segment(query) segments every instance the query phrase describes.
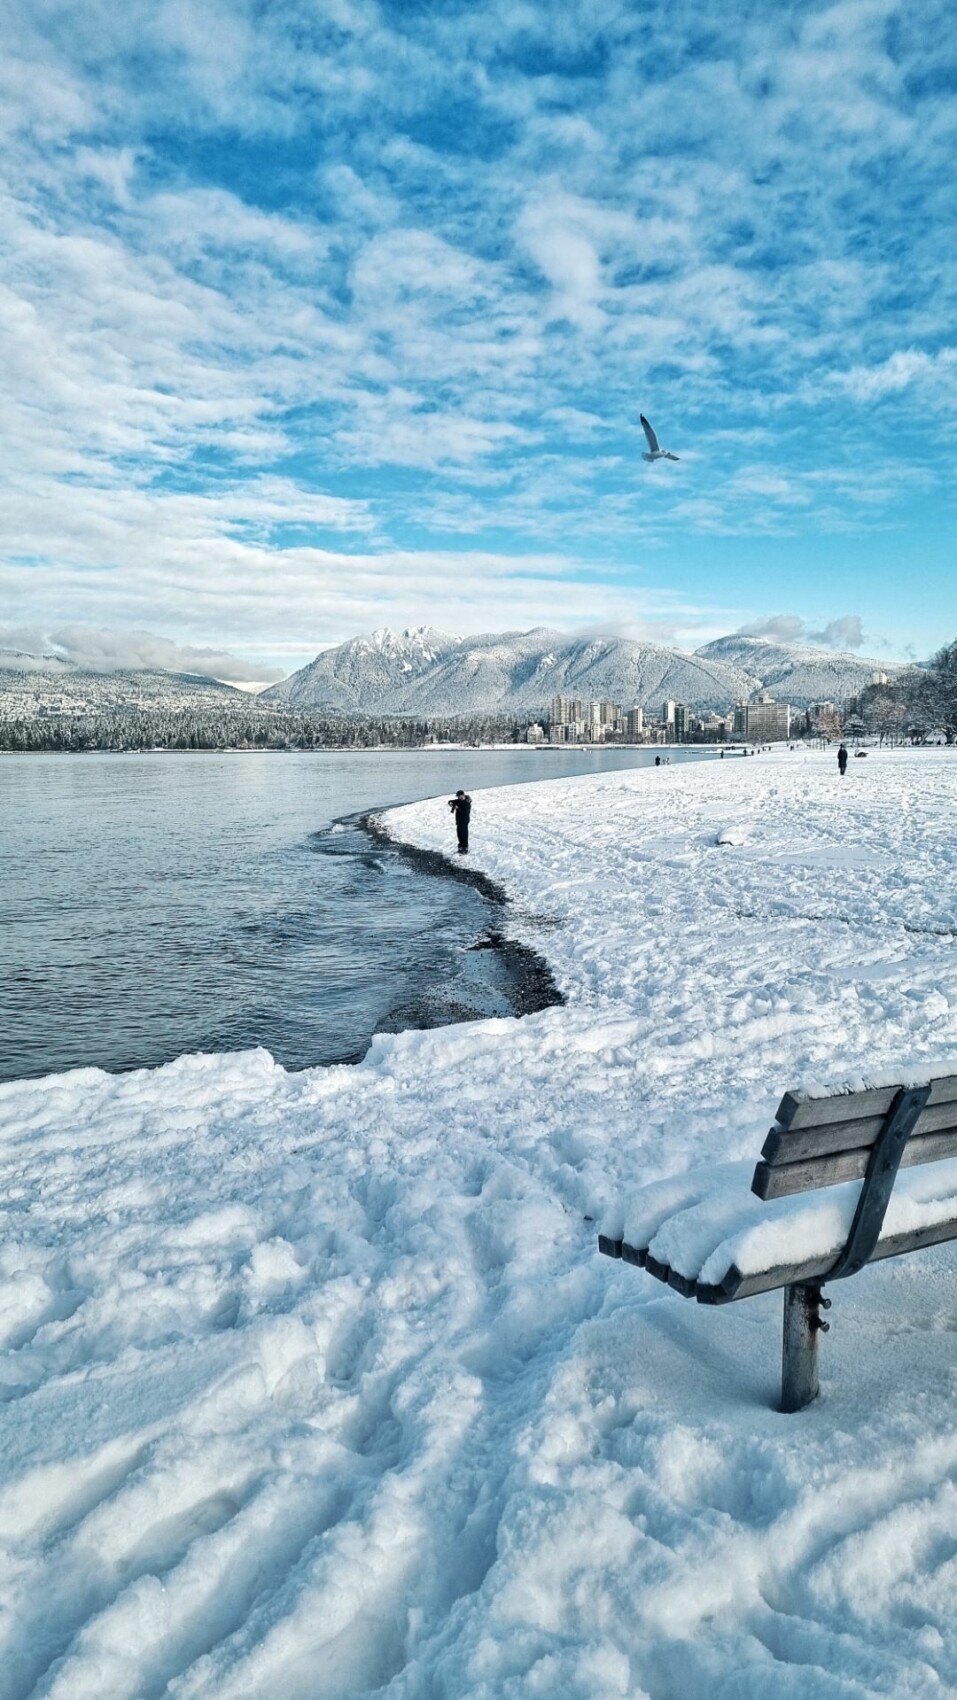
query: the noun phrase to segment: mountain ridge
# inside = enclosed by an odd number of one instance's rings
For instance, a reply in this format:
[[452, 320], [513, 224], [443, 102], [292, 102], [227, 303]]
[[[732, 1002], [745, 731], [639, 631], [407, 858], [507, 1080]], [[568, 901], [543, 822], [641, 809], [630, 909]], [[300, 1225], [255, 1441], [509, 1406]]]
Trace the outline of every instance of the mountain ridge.
[[277, 706], [340, 713], [378, 713], [440, 715], [481, 712], [545, 713], [556, 694], [658, 710], [665, 698], [684, 702], [694, 710], [723, 709], [764, 689], [779, 688], [796, 708], [818, 700], [842, 700], [861, 691], [876, 670], [896, 674], [901, 665], [734, 635], [711, 641], [693, 653], [624, 637], [571, 637], [548, 627], [461, 637], [424, 627], [397, 632], [382, 629], [320, 652], [310, 664], [263, 692], [261, 700]]
[[462, 636], [424, 626], [399, 632], [383, 627], [322, 651], [306, 667], [253, 696], [230, 681], [159, 669], [88, 670], [56, 657], [0, 649], [0, 718], [13, 718], [45, 713], [115, 712], [125, 707], [206, 708], [237, 706], [337, 714], [445, 716], [460, 714], [511, 714], [528, 719], [547, 713], [556, 694], [639, 706], [658, 715], [665, 698], [683, 702], [695, 711], [722, 710], [765, 689], [798, 708], [818, 700], [844, 701], [870, 683], [874, 671], [895, 675], [902, 665], [733, 634], [707, 643], [693, 653], [618, 636], [570, 636], [550, 627]]
[[150, 669], [87, 670], [55, 658], [32, 656], [26, 652], [0, 651], [0, 721], [31, 720], [41, 715], [60, 716], [111, 715], [131, 710], [176, 713], [203, 709], [211, 711], [230, 707], [247, 710], [256, 699], [231, 684], [201, 675]]

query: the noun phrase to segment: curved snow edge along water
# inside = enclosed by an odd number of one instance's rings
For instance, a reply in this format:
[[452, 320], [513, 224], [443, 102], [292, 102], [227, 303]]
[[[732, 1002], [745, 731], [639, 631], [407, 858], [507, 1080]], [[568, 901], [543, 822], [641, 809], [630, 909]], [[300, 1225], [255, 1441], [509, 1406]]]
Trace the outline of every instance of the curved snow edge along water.
[[[516, 1017], [536, 1013], [548, 1008], [564, 1005], [567, 1000], [557, 983], [548, 961], [531, 947], [496, 929], [490, 929], [471, 949], [494, 948], [507, 970], [506, 992], [514, 1006]], [[436, 850], [422, 848], [393, 836], [386, 827], [382, 812], [353, 816], [355, 823], [375, 841], [388, 847], [421, 871], [471, 886], [490, 902], [505, 908], [511, 901], [504, 887], [480, 870], [457, 864], [450, 857]]]

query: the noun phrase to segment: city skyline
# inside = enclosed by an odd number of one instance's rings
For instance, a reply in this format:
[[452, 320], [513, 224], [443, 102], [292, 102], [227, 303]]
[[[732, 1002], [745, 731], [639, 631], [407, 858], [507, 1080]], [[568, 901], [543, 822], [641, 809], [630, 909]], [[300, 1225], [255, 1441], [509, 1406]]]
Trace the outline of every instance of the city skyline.
[[[549, 743], [605, 742], [610, 739], [631, 743], [675, 743], [710, 741], [776, 742], [823, 732], [831, 736], [844, 725], [845, 715], [835, 702], [826, 699], [801, 710], [763, 690], [739, 701], [725, 711], [695, 711], [682, 701], [664, 699], [659, 716], [639, 706], [560, 695], [553, 696], [546, 722]], [[541, 724], [529, 727], [527, 742], [544, 742], [546, 734]], [[872, 684], [887, 684], [887, 676], [879, 671], [873, 675]], [[849, 704], [846, 719], [852, 724]]]

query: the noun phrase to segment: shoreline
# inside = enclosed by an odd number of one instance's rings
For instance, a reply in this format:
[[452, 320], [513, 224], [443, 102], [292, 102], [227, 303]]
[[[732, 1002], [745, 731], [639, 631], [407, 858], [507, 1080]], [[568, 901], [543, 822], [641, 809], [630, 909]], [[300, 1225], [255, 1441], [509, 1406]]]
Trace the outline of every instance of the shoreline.
[[[697, 742], [650, 744], [585, 740], [564, 744], [530, 744], [520, 741], [499, 743], [439, 742], [432, 744], [407, 744], [319, 745], [303, 748], [292, 745], [221, 745], [198, 748], [147, 745], [126, 747], [60, 748], [41, 746], [34, 748], [16, 748], [0, 743], [0, 756], [172, 756], [273, 755], [309, 756], [319, 755], [444, 754], [459, 752], [515, 752], [566, 756], [571, 752], [607, 753], [611, 751], [630, 752], [670, 752], [688, 750], [740, 756], [752, 747], [739, 743], [722, 745], [709, 742]], [[784, 740], [778, 740], [771, 748], [784, 747]]]
[[[494, 949], [499, 956], [508, 974], [507, 994], [514, 1005], [514, 1015], [520, 1017], [567, 1004], [567, 998], [560, 989], [549, 962], [531, 947], [511, 938], [497, 928], [490, 928], [481, 940], [470, 946], [471, 950]], [[470, 886], [498, 908], [504, 909], [511, 901], [503, 886], [478, 869], [461, 866], [439, 851], [419, 847], [392, 837], [382, 824], [382, 811], [370, 811], [348, 818], [376, 843], [390, 849], [420, 871]]]

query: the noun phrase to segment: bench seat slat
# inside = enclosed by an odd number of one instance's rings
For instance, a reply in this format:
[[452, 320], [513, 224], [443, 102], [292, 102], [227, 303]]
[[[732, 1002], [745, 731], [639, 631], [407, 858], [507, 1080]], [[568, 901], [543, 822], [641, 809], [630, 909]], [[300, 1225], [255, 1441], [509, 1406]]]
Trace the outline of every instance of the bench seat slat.
[[[836, 1259], [834, 1253], [825, 1260], [817, 1260], [801, 1265], [779, 1267], [753, 1275], [744, 1275], [733, 1267], [720, 1285], [712, 1286], [696, 1283], [695, 1293], [698, 1302], [709, 1305], [718, 1305], [743, 1299], [791, 1285], [815, 1281], [824, 1282]], [[957, 1220], [952, 1219], [889, 1236], [879, 1241], [869, 1262], [874, 1262], [927, 1248], [957, 1238]]]
[[643, 1267], [656, 1278], [666, 1283], [684, 1297], [695, 1297], [697, 1284], [694, 1278], [693, 1279], [680, 1274], [672, 1268], [646, 1253], [643, 1260]]
[[[814, 1127], [782, 1129], [776, 1126], [770, 1130], [765, 1140], [761, 1155], [765, 1162], [773, 1166], [872, 1146], [884, 1126], [884, 1115], [836, 1122]], [[957, 1128], [957, 1101], [925, 1106], [916, 1123], [910, 1138]]]
[[[803, 1128], [828, 1125], [835, 1122], [887, 1115], [899, 1086], [867, 1088], [855, 1093], [837, 1093], [830, 1096], [808, 1096], [799, 1092], [785, 1092], [777, 1111], [776, 1120], [782, 1128]], [[957, 1074], [933, 1079], [928, 1102], [930, 1106], [957, 1102]]]
[[[743, 1275], [734, 1265], [719, 1285], [704, 1284], [678, 1274], [667, 1265], [631, 1247], [624, 1246], [622, 1253], [626, 1260], [643, 1267], [657, 1279], [687, 1297], [695, 1297], [699, 1303], [713, 1306], [732, 1302], [803, 1282], [824, 1281], [836, 1258], [836, 1253], [798, 1265], [779, 1266], [753, 1275]], [[946, 1242], [957, 1237], [957, 1220], [949, 1220], [886, 1237], [879, 1242], [869, 1262], [874, 1262]]]
[[[772, 1165], [762, 1161], [757, 1164], [751, 1187], [757, 1197], [766, 1200], [813, 1191], [839, 1183], [864, 1178], [871, 1155], [871, 1147], [858, 1149], [793, 1163]], [[902, 1152], [899, 1167], [904, 1168], [944, 1159], [957, 1155], [957, 1128], [946, 1131], [909, 1139]]]

